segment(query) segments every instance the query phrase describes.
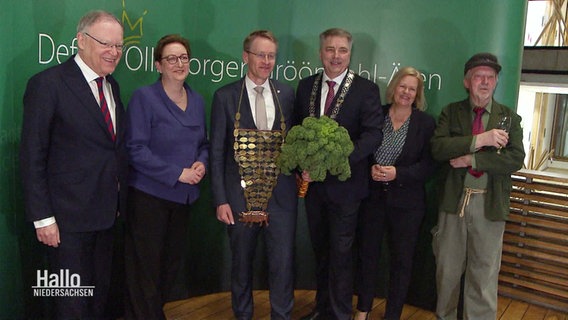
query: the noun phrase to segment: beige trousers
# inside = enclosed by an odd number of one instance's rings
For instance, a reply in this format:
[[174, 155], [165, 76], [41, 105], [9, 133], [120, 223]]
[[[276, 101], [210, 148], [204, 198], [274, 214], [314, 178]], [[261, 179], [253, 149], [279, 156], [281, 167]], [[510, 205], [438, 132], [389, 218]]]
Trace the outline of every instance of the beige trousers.
[[440, 212], [437, 226], [432, 230], [433, 236], [433, 250], [436, 260], [436, 280], [438, 297], [436, 311], [439, 320], [457, 320], [457, 310], [461, 286], [461, 278], [465, 273], [464, 296], [464, 320], [487, 320], [496, 319], [497, 305], [498, 278], [501, 260], [502, 245], [505, 221], [491, 221], [485, 218], [484, 211], [485, 193], [471, 193], [466, 197], [466, 190], [458, 208], [463, 209], [463, 217], [459, 212], [452, 214]]

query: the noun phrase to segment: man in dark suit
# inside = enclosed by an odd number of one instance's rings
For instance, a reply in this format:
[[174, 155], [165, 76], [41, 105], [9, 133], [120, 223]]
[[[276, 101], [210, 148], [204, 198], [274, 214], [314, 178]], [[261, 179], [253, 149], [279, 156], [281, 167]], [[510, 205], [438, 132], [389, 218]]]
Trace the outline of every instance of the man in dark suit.
[[[272, 32], [262, 30], [251, 33], [244, 41], [242, 57], [248, 68], [246, 76], [242, 79], [218, 89], [214, 94], [211, 115], [210, 155], [213, 199], [218, 220], [227, 224], [232, 256], [231, 280], [232, 306], [236, 319], [253, 319], [252, 281], [253, 273], [252, 267], [259, 234], [264, 233], [268, 259], [271, 319], [290, 319], [293, 306], [293, 250], [297, 212], [297, 201], [295, 180], [293, 176], [277, 175], [274, 180], [250, 175], [256, 172], [271, 172], [269, 164], [275, 160], [267, 150], [260, 152], [260, 145], [266, 138], [282, 136], [292, 125], [294, 93], [292, 88], [269, 78], [274, 67], [277, 50], [277, 42]], [[250, 192], [267, 185], [275, 187], [264, 192]], [[265, 221], [268, 217], [268, 224], [254, 223], [254, 221]], [[272, 150], [280, 150], [281, 140]]]
[[78, 54], [62, 64], [38, 73], [29, 80], [24, 97], [24, 110], [21, 140], [20, 159], [27, 220], [34, 222], [38, 240], [49, 247], [48, 252], [51, 272], [59, 275], [61, 269], [80, 276], [80, 286], [94, 286], [94, 295], [85, 297], [60, 297], [56, 299], [57, 318], [100, 318], [104, 315], [110, 280], [112, 253], [112, 228], [118, 213], [124, 211], [126, 185], [127, 157], [123, 142], [124, 127], [123, 122], [124, 109], [119, 94], [119, 86], [110, 74], [114, 71], [122, 55], [123, 43], [123, 28], [121, 22], [110, 13], [102, 11], [91, 11], [80, 19], [77, 29]]
[[[511, 186], [511, 174], [521, 168], [525, 155], [522, 142], [521, 118], [511, 109], [494, 100], [493, 95], [501, 68], [496, 57], [489, 53], [477, 53], [467, 61], [464, 68], [464, 86], [469, 93], [469, 98], [448, 105], [442, 110], [432, 141], [432, 153], [435, 160], [445, 162], [445, 181], [442, 192], [437, 226], [433, 230], [433, 251], [436, 258], [437, 307], [436, 312], [438, 319], [456, 319], [460, 293], [462, 274], [464, 278], [463, 303], [464, 319], [495, 319], [497, 312], [498, 277], [500, 268], [504, 229], [509, 210]], [[500, 119], [509, 118], [510, 128], [499, 126]]]
[[[305, 200], [308, 224], [312, 244], [316, 259], [316, 269], [317, 285], [316, 308], [303, 319], [350, 319], [352, 311], [353, 280], [352, 275], [352, 246], [354, 239], [360, 201], [368, 195], [369, 167], [369, 157], [379, 145], [382, 134], [382, 115], [379, 90], [376, 84], [357, 75], [348, 69], [352, 46], [352, 35], [345, 30], [333, 28], [325, 31], [320, 35], [320, 56], [325, 72], [301, 80], [297, 89], [295, 112], [298, 120], [310, 116], [320, 117], [325, 114], [333, 118], [348, 131], [355, 148], [349, 158], [351, 177], [343, 182], [330, 175], [322, 182], [311, 182]], [[302, 172], [302, 179], [310, 181], [309, 172]]]

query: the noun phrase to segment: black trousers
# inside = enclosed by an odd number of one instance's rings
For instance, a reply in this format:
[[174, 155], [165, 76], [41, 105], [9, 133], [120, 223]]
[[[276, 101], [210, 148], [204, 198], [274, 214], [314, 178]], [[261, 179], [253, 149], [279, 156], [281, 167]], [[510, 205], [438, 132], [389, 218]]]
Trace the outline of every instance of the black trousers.
[[316, 302], [316, 309], [325, 315], [325, 319], [336, 319], [340, 320], [351, 319], [352, 309], [353, 281], [353, 261], [352, 250], [357, 223], [357, 219], [360, 202], [358, 201], [352, 203], [342, 204], [337, 203], [335, 199], [330, 199], [325, 193], [325, 189], [314, 186], [313, 190], [309, 190], [305, 200], [308, 226], [311, 240], [316, 259], [316, 279], [317, 283]]
[[60, 232], [60, 245], [56, 248], [50, 247], [48, 251], [51, 272], [59, 275], [61, 270], [69, 270], [69, 274], [78, 274], [81, 286], [94, 286], [94, 296], [56, 297], [56, 319], [109, 319], [106, 309], [111, 279], [113, 244], [113, 235], [112, 228], [107, 230], [88, 232]]
[[189, 205], [177, 203], [155, 197], [134, 188], [130, 188], [125, 228], [125, 266], [126, 286], [125, 319], [165, 319], [163, 308], [171, 289], [174, 285], [181, 267], [186, 249], [189, 214]]
[[385, 232], [388, 236], [388, 244], [390, 251], [389, 277], [387, 303], [384, 319], [399, 319], [405, 302], [411, 277], [414, 252], [419, 231], [424, 215], [424, 209], [417, 208], [411, 209], [391, 206], [387, 205], [389, 194], [388, 189], [383, 190], [375, 189], [368, 198], [363, 201], [359, 220], [358, 235], [358, 268], [357, 277], [358, 299], [357, 308], [361, 311], [371, 311], [375, 292], [379, 261], [381, 254], [381, 246]]

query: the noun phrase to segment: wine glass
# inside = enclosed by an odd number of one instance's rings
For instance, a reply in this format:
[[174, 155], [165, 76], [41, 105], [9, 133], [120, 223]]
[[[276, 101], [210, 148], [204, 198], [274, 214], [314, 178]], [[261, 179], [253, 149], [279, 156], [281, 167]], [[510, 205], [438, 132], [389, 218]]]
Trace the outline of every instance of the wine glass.
[[[496, 128], [499, 129], [506, 131], [504, 132], [509, 132], [511, 124], [511, 117], [506, 115], [502, 116]], [[501, 154], [501, 149], [503, 148], [502, 146], [498, 148], [497, 153], [497, 154]]]

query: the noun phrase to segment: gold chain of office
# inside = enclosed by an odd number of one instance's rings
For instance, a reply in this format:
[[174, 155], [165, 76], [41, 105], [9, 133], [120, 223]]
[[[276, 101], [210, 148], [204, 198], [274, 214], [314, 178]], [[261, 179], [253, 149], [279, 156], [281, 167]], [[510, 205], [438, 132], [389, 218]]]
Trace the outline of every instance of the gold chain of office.
[[[335, 119], [337, 116], [344, 101], [345, 97], [349, 90], [354, 79], [354, 72], [351, 70], [349, 70], [346, 76], [345, 82], [338, 97], [334, 106], [329, 116], [331, 119]], [[319, 93], [319, 89], [321, 85], [323, 73], [319, 73], [314, 81], [310, 97], [309, 106], [309, 113], [311, 117], [316, 116], [315, 111], [315, 102]]]
[[238, 165], [241, 178], [241, 187], [243, 188], [247, 211], [240, 213], [240, 221], [246, 223], [259, 223], [262, 225], [268, 225], [268, 211], [267, 213], [268, 202], [272, 195], [273, 188], [276, 184], [280, 171], [276, 164], [276, 158], [279, 156], [285, 136], [286, 128], [285, 120], [279, 100], [272, 82], [269, 82], [280, 116], [280, 130], [269, 130], [247, 129], [240, 128], [240, 123], [241, 115], [240, 111], [243, 95], [246, 89], [245, 84], [243, 80], [237, 111], [235, 115], [235, 119], [233, 135], [235, 139], [234, 144], [234, 158]]

